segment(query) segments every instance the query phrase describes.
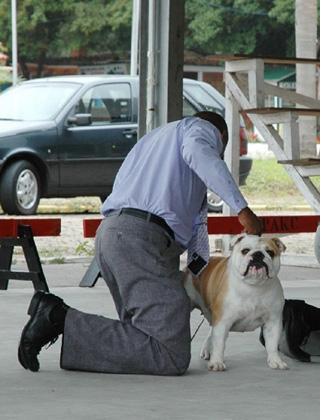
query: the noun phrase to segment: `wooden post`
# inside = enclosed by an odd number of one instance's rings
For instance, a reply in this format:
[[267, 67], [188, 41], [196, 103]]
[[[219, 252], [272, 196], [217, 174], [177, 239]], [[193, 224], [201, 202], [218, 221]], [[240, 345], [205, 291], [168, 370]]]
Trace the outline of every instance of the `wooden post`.
[[255, 108], [264, 106], [264, 63], [262, 59], [250, 59], [246, 60], [242, 60], [236, 61], [226, 62], [226, 72], [232, 73], [237, 72], [248, 72], [249, 97], [250, 106]]
[[[232, 94], [226, 83], [225, 98], [226, 98], [225, 117], [228, 128], [229, 139], [224, 158], [227, 165], [235, 181], [239, 186], [239, 172], [240, 140], [239, 136], [240, 128], [240, 119], [239, 106]], [[223, 237], [222, 246], [223, 253], [229, 253], [231, 237], [228, 235]], [[230, 215], [234, 214], [231, 208], [224, 203], [223, 208], [223, 215]]]
[[[316, 58], [317, 32], [317, 0], [295, 0], [295, 16], [296, 54], [297, 57], [312, 58]], [[299, 117], [301, 157], [316, 156], [316, 117]], [[296, 92], [315, 98], [316, 96], [316, 68], [315, 64], [296, 64]]]
[[[227, 85], [226, 86], [225, 94], [226, 102], [225, 113], [225, 117], [228, 128], [229, 139], [227, 147], [226, 147], [224, 159], [233, 177], [239, 186], [239, 167], [240, 145], [240, 140], [239, 136], [240, 128], [240, 119], [239, 106], [235, 99], [232, 95]], [[231, 214], [231, 210], [224, 205], [224, 214]]]
[[290, 121], [284, 124], [284, 131], [283, 135], [284, 143], [284, 151], [288, 159], [289, 160], [300, 159], [300, 142], [299, 133], [298, 116], [294, 114], [290, 113]]

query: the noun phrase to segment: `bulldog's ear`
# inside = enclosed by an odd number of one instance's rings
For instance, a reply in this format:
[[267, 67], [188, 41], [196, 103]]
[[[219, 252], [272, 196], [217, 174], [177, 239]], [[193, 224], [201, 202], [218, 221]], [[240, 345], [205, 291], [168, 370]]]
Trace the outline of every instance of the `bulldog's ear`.
[[240, 242], [246, 235], [245, 233], [241, 234], [234, 236], [231, 240], [230, 245], [231, 251], [234, 248], [236, 244]]
[[286, 249], [286, 247], [282, 241], [278, 238], [272, 238], [271, 240], [277, 248], [279, 251], [279, 253], [281, 253], [285, 251]]

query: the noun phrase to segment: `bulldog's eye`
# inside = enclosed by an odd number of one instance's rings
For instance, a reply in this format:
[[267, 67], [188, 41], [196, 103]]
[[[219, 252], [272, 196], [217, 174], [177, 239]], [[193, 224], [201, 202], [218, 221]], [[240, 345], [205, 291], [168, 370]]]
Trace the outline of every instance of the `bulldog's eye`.
[[268, 253], [271, 258], [274, 258], [275, 254], [274, 251], [270, 250], [265, 251]]
[[244, 256], [245, 255], [251, 250], [247, 248], [245, 248], [241, 250], [241, 252]]

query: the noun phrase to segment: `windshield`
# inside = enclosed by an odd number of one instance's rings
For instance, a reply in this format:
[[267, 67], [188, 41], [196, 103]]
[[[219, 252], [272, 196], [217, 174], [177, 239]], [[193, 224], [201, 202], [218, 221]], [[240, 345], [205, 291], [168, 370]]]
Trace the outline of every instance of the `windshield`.
[[0, 96], [0, 120], [13, 120], [36, 121], [53, 120], [67, 102], [82, 85], [76, 84], [59, 83], [45, 84], [25, 84], [5, 90]]
[[222, 104], [221, 104], [212, 97], [202, 86], [194, 84], [185, 84], [184, 86], [184, 90], [200, 104], [205, 110], [210, 111], [218, 112], [223, 114], [224, 110], [224, 108]]

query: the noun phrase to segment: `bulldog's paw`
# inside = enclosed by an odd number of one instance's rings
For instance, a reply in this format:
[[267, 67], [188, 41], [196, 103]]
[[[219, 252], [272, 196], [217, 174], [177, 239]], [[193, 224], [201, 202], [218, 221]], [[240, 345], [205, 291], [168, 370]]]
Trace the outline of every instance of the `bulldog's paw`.
[[268, 364], [270, 368], [275, 369], [279, 369], [284, 370], [288, 369], [288, 367], [287, 363], [283, 361], [280, 357], [275, 357], [271, 358], [268, 358]]
[[204, 360], [209, 360], [210, 358], [210, 351], [208, 347], [206, 346], [204, 346], [201, 350], [200, 354], [200, 358]]
[[210, 360], [208, 364], [208, 370], [213, 371], [222, 371], [226, 370], [226, 366], [224, 362], [221, 360]]

